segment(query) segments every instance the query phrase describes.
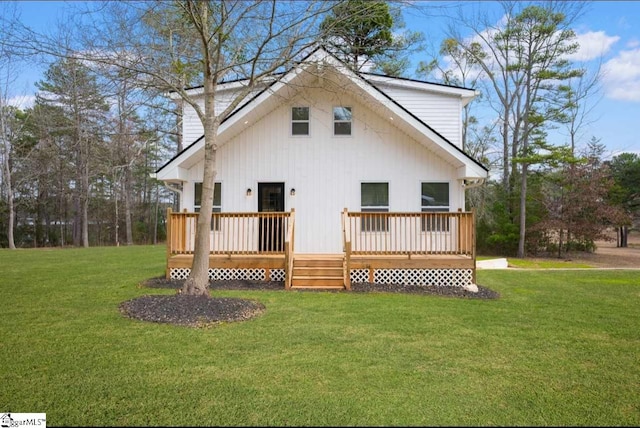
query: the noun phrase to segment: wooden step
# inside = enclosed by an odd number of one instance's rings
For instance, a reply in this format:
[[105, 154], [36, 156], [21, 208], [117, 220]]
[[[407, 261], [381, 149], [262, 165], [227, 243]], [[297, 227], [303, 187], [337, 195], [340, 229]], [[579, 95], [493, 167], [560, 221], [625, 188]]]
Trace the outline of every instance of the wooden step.
[[308, 266], [299, 267], [294, 265], [293, 274], [295, 276], [324, 276], [343, 277], [343, 270], [342, 266], [338, 267], [332, 267], [318, 266], [306, 267]]
[[344, 282], [342, 276], [338, 277], [332, 276], [298, 276], [294, 275], [292, 278], [292, 286], [301, 286], [322, 288], [329, 287], [344, 287]]
[[292, 288], [323, 289], [344, 289], [343, 270], [343, 256], [339, 254], [298, 254], [294, 256], [292, 283]]
[[298, 285], [290, 287], [293, 289], [297, 289], [316, 290], [344, 290], [345, 287], [341, 285], [342, 286], [323, 286], [321, 287], [317, 286], [313, 286]]
[[294, 268], [297, 267], [337, 267], [342, 268], [343, 264], [343, 258], [302, 258], [294, 257]]

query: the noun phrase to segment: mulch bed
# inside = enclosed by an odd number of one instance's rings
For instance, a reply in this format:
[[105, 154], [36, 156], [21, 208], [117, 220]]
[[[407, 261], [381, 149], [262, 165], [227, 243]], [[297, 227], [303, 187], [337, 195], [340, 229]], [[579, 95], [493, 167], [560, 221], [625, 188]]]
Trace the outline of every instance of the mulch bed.
[[[227, 322], [244, 321], [260, 315], [266, 309], [261, 303], [248, 299], [235, 298], [205, 297], [183, 295], [178, 293], [174, 295], [147, 295], [121, 303], [120, 310], [126, 316], [139, 320], [193, 327], [202, 327]], [[360, 293], [375, 292], [424, 294], [473, 299], [496, 299], [500, 297], [497, 292], [478, 285], [479, 292], [475, 293], [456, 287], [416, 286], [369, 283], [353, 283], [350, 292]], [[283, 281], [263, 281], [232, 280], [228, 281], [210, 281], [210, 290], [252, 290], [285, 291]], [[142, 287], [180, 290], [185, 280], [168, 280], [162, 277], [148, 279], [139, 285]], [[295, 290], [305, 292], [310, 290]]]
[[177, 294], [175, 295], [149, 295], [123, 302], [120, 306], [121, 312], [128, 317], [145, 321], [164, 323], [193, 327], [203, 327], [224, 322], [244, 321], [259, 315], [266, 309], [261, 303], [246, 299], [234, 298], [212, 298]]

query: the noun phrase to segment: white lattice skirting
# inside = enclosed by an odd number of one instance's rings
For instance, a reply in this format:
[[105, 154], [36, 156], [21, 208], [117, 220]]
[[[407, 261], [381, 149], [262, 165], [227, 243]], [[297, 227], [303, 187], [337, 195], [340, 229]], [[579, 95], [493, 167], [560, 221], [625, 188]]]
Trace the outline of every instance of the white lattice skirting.
[[[473, 269], [374, 269], [374, 283], [391, 284], [434, 286], [443, 286], [464, 287], [473, 284]], [[367, 269], [360, 269], [351, 271], [351, 278], [352, 282], [364, 282], [368, 280], [368, 274], [364, 275], [360, 271], [367, 272]]]
[[352, 283], [368, 282], [369, 280], [369, 269], [352, 269], [350, 272], [350, 279]]
[[[221, 269], [209, 268], [209, 280], [245, 280], [264, 281], [266, 278], [266, 269]], [[170, 268], [170, 279], [186, 279], [190, 272], [190, 268]], [[285, 274], [284, 269], [272, 269], [270, 273], [271, 279], [273, 281], [283, 281]]]

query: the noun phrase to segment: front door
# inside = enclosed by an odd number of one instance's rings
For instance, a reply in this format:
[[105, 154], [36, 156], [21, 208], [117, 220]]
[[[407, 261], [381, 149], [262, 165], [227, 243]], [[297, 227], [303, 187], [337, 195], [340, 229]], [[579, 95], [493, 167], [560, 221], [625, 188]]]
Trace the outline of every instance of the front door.
[[[261, 219], [259, 227], [259, 251], [283, 251], [285, 234], [283, 218], [267, 217]], [[284, 183], [258, 183], [258, 212], [284, 212]]]

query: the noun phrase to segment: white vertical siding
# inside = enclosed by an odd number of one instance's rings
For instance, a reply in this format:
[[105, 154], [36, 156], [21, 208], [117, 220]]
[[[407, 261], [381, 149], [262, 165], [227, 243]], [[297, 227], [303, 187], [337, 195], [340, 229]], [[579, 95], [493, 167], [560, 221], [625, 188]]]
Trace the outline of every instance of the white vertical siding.
[[462, 107], [461, 98], [449, 95], [430, 93], [421, 90], [395, 87], [375, 83], [378, 87], [402, 106], [451, 142], [461, 148], [461, 121]]
[[[184, 146], [188, 146], [203, 135], [204, 131], [202, 123], [192, 106], [184, 102], [183, 123], [182, 127]], [[215, 108], [216, 113], [218, 114], [225, 110], [233, 100], [235, 92], [226, 90], [228, 91], [221, 91], [216, 95]], [[249, 94], [238, 106], [242, 106], [244, 102], [251, 99], [256, 94], [261, 91], [261, 89], [257, 89]], [[197, 103], [204, 111], [204, 101], [201, 96]]]
[[[296, 209], [296, 252], [337, 253], [342, 251], [340, 212], [346, 207], [351, 211], [360, 211], [360, 182], [389, 182], [389, 211], [420, 211], [421, 181], [444, 181], [450, 183], [451, 211], [458, 209], [463, 198], [456, 176], [456, 169], [399, 130], [387, 119], [379, 116], [347, 95], [316, 90], [310, 90], [290, 102], [280, 106], [218, 149], [216, 181], [222, 182], [222, 211], [256, 212], [258, 204], [257, 183], [262, 182], [285, 182], [285, 210]], [[333, 136], [332, 108], [339, 105], [351, 106], [353, 114], [352, 136]], [[290, 136], [290, 107], [295, 106], [310, 106], [310, 136]], [[193, 184], [187, 183], [183, 195], [183, 207], [193, 209]], [[201, 161], [190, 170], [191, 180], [201, 181], [203, 170]], [[296, 196], [289, 196], [290, 188], [296, 188]], [[247, 187], [253, 190], [252, 196], [246, 196]]]

